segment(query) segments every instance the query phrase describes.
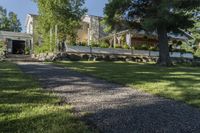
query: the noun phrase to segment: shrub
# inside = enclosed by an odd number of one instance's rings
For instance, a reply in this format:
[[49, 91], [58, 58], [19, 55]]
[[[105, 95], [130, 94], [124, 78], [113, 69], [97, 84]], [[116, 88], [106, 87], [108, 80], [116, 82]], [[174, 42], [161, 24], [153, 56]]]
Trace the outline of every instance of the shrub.
[[117, 45], [116, 43], [115, 48], [121, 48], [123, 47], [118, 44]]
[[130, 49], [130, 47], [126, 44], [125, 43], [122, 47], [125, 49]]
[[154, 46], [150, 46], [149, 49], [151, 51], [158, 51], [160, 49], [158, 47]]
[[31, 48], [27, 47], [25, 49], [25, 54], [28, 55], [29, 55], [31, 50], [29, 49]]
[[90, 44], [92, 47], [99, 47], [99, 44], [95, 41], [91, 41]]
[[3, 55], [5, 50], [6, 50], [6, 46], [4, 42], [2, 41], [0, 41], [0, 56]]
[[104, 42], [100, 42], [100, 47], [103, 48], [109, 48], [109, 44], [103, 41]]
[[195, 56], [200, 58], [200, 48], [196, 50], [195, 55]]

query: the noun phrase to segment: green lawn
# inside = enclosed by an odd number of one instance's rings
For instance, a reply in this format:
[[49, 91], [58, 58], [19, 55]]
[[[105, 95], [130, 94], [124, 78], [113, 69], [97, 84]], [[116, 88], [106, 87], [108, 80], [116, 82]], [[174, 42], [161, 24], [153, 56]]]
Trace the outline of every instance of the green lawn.
[[0, 62], [0, 133], [89, 133], [91, 132], [84, 123], [80, 122], [72, 113], [70, 106], [66, 105], [57, 104], [61, 101], [53, 95], [46, 92], [42, 91], [37, 82], [30, 77], [22, 73], [19, 68], [15, 65], [11, 63], [5, 62], [4, 63]]
[[143, 91], [161, 96], [172, 99], [183, 101], [193, 106], [200, 107], [200, 68], [188, 67], [183, 67], [179, 66], [168, 68], [164, 67], [160, 67], [154, 64], [141, 64], [135, 63], [113, 62], [74, 62], [67, 61], [63, 62], [59, 62], [55, 63], [74, 70], [80, 72], [95, 76], [110, 81], [130, 86], [139, 89]]

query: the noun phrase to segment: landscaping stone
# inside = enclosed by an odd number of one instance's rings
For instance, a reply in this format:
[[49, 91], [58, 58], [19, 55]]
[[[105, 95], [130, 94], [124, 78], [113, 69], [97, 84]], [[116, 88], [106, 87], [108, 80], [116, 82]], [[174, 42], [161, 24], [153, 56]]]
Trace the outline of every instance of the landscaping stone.
[[[158, 58], [157, 57], [139, 56], [129, 56], [123, 55], [125, 56], [120, 55], [116, 55], [98, 54], [88, 54], [74, 53], [70, 53], [64, 52], [66, 53], [49, 53], [33, 54], [31, 57], [34, 59], [41, 61], [48, 61], [65, 60], [77, 61], [82, 60], [99, 61], [117, 61], [140, 62], [144, 63], [151, 62], [157, 62]], [[178, 63], [179, 64], [183, 63], [192, 64], [193, 60], [192, 59], [180, 58], [172, 58], [172, 62], [176, 64]]]
[[69, 57], [70, 60], [73, 61], [80, 61], [81, 59], [81, 57], [75, 54], [71, 54]]

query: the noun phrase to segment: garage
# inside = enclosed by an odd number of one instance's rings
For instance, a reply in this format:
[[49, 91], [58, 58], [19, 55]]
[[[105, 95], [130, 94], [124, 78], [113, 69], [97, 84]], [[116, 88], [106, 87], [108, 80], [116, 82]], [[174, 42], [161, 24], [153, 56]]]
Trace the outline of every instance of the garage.
[[13, 40], [12, 43], [12, 54], [25, 54], [25, 41]]
[[16, 32], [0, 31], [0, 40], [4, 41], [6, 43], [7, 51], [8, 54], [14, 54], [23, 55], [27, 53], [26, 51], [28, 48], [30, 52], [29, 52], [30, 54], [33, 49], [32, 40], [32, 36], [29, 34]]

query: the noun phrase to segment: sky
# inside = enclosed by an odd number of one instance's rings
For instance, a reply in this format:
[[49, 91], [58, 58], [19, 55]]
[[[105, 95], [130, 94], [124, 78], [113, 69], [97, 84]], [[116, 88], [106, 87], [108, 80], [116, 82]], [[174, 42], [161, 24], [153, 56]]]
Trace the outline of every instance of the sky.
[[[38, 8], [37, 10], [37, 5], [31, 0], [0, 0], [0, 6], [2, 6], [7, 9], [8, 13], [10, 11], [16, 12], [21, 22], [23, 30], [23, 33], [25, 30], [25, 26], [24, 26], [26, 18], [26, 15], [29, 13], [33, 14], [37, 14]], [[99, 16], [103, 16], [103, 9], [108, 0], [86, 0], [86, 6], [88, 9], [88, 14], [91, 15]]]

